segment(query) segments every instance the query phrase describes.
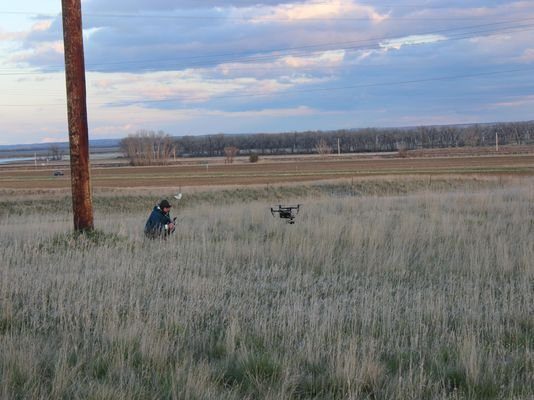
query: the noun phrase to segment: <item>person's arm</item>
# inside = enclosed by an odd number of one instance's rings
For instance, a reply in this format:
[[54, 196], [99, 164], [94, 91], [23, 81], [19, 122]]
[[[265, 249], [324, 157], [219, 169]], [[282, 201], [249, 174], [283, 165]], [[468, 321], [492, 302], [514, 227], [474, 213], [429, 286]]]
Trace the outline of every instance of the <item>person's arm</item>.
[[164, 226], [165, 231], [168, 232], [173, 232], [174, 230], [175, 225], [173, 220], [171, 219], [169, 215], [166, 215], [166, 222]]

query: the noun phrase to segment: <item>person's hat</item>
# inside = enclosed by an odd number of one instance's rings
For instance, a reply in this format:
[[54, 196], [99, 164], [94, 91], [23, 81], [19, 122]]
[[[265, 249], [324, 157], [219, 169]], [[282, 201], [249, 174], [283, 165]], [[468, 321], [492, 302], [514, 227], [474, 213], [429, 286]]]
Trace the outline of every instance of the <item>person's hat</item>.
[[172, 207], [170, 203], [165, 199], [161, 201], [159, 205], [161, 209], [162, 208], [170, 208]]

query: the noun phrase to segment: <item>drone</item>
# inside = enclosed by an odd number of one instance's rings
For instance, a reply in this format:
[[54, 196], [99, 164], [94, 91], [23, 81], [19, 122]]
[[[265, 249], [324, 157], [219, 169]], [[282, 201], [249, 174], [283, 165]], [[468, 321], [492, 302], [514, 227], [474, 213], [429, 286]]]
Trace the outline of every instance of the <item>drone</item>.
[[280, 218], [282, 219], [286, 219], [288, 224], [294, 224], [295, 222], [294, 220], [300, 209], [300, 204], [294, 206], [290, 206], [278, 205], [278, 208], [272, 208], [271, 206], [271, 213], [274, 217], [276, 213], [278, 213]]

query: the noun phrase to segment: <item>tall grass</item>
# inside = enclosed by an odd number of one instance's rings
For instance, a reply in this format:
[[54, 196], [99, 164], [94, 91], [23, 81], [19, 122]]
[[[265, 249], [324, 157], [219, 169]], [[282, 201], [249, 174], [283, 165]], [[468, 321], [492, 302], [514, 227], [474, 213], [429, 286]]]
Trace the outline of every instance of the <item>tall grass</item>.
[[428, 190], [414, 194], [357, 196], [333, 190], [313, 197], [295, 195], [291, 200], [306, 203], [294, 226], [271, 217], [266, 201], [256, 200], [224, 205], [208, 200], [180, 208], [177, 234], [168, 241], [147, 241], [141, 234], [148, 210], [131, 213], [97, 211], [98, 233], [86, 238], [70, 235], [71, 216], [55, 211], [18, 215], [6, 212], [0, 220], [0, 398], [195, 399], [527, 399], [534, 396], [531, 384], [534, 375], [534, 183], [526, 180], [522, 185], [467, 191]]

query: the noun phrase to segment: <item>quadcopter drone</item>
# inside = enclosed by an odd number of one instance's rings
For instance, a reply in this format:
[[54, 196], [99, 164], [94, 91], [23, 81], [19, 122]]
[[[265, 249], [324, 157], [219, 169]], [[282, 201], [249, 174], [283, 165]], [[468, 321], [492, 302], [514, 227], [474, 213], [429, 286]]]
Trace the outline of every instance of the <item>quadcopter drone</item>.
[[294, 224], [295, 222], [294, 220], [300, 209], [300, 204], [299, 204], [295, 206], [288, 206], [278, 205], [278, 208], [272, 208], [271, 206], [271, 213], [274, 217], [276, 213], [278, 213], [280, 218], [285, 219], [286, 219], [288, 224]]

